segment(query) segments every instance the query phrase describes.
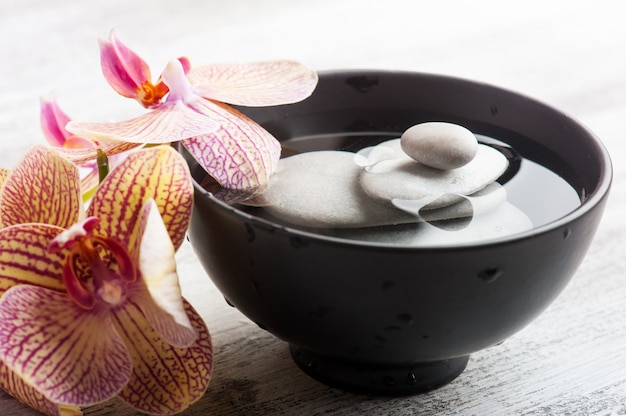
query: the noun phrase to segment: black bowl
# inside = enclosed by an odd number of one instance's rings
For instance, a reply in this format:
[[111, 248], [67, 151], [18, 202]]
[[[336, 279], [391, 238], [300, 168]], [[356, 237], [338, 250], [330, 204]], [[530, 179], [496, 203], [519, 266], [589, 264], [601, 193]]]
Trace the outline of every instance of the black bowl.
[[[606, 150], [591, 132], [563, 113], [522, 95], [488, 85], [449, 77], [418, 73], [383, 71], [341, 71], [321, 73], [318, 87], [310, 98], [294, 105], [240, 109], [283, 141], [302, 147], [360, 148], [365, 137], [398, 135], [408, 127], [423, 121], [448, 121], [464, 125], [474, 132], [506, 142], [524, 157], [545, 166], [565, 179], [576, 191], [582, 203], [576, 209], [525, 232], [496, 240], [455, 246], [423, 248], [349, 240], [283, 226], [255, 216], [220, 201], [196, 183], [195, 206], [189, 236], [194, 249], [207, 273], [229, 302], [264, 329], [290, 344], [293, 359], [306, 373], [327, 384], [347, 390], [371, 394], [411, 394], [431, 390], [451, 381], [463, 371], [471, 353], [501, 342], [536, 318], [562, 291], [583, 259], [602, 215], [611, 181], [611, 164]], [[196, 182], [202, 181], [204, 173], [189, 160]], [[317, 142], [316, 137], [337, 134], [337, 140]]]

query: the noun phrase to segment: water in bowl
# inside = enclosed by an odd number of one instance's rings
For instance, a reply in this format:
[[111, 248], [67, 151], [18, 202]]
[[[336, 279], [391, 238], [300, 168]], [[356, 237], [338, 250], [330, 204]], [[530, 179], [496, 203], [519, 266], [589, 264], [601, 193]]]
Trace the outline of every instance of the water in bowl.
[[[523, 212], [528, 218], [533, 227], [539, 227], [561, 218], [574, 210], [579, 206], [584, 195], [579, 195], [573, 186], [557, 173], [525, 155], [523, 149], [519, 151], [506, 143], [491, 137], [477, 135], [479, 142], [495, 148], [505, 155], [509, 162], [509, 167], [496, 181], [506, 189], [508, 202]], [[440, 234], [453, 245], [459, 235], [459, 231], [464, 229], [472, 218], [464, 218], [441, 221], [425, 222], [372, 227], [357, 229], [331, 228], [318, 228], [299, 225], [295, 226], [269, 214], [263, 207], [252, 207], [238, 204], [240, 209], [248, 213], [291, 228], [300, 228], [305, 231], [342, 238], [389, 243], [421, 245], [419, 235], [427, 230]], [[298, 153], [321, 150], [338, 150], [356, 152], [364, 148], [398, 137], [395, 133], [383, 134], [379, 133], [371, 134], [330, 134], [299, 137], [282, 142], [284, 158]], [[545, 159], [547, 150], [543, 148], [540, 159]]]

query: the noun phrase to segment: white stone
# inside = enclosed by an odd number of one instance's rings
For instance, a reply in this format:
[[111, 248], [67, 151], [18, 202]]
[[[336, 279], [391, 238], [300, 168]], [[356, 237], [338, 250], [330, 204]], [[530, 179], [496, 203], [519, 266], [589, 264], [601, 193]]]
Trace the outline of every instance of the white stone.
[[359, 183], [359, 176], [363, 168], [355, 164], [355, 153], [340, 151], [316, 151], [303, 153], [281, 159], [262, 197], [253, 202], [256, 206], [262, 201], [266, 212], [286, 223], [315, 228], [359, 227], [412, 222], [418, 221], [416, 217], [386, 204], [381, 204], [368, 197], [361, 189]]
[[415, 160], [433, 168], [444, 170], [456, 169], [465, 165], [473, 159], [478, 149], [478, 141], [472, 132], [464, 127], [456, 124], [444, 122], [427, 122], [412, 126], [401, 135], [401, 146], [404, 152]]
[[[360, 175], [360, 182], [364, 191], [372, 198], [389, 203], [394, 199], [411, 200], [419, 200], [426, 197], [433, 197], [437, 200], [429, 208], [439, 208], [459, 201], [459, 195], [470, 195], [480, 190], [497, 179], [508, 168], [508, 161], [504, 155], [495, 149], [481, 144], [478, 148], [476, 155], [471, 162], [459, 168], [450, 170], [442, 170], [430, 167], [415, 161], [406, 155], [401, 155], [397, 158], [385, 159], [365, 168]], [[393, 144], [385, 143], [386, 147], [393, 147]]]
[[[265, 193], [261, 197], [245, 203], [250, 205], [263, 206], [266, 213], [284, 223], [314, 228], [352, 228], [411, 223], [425, 220], [432, 221], [472, 216], [479, 205], [493, 208], [501, 203], [507, 195], [498, 183], [493, 183], [475, 195], [475, 200], [470, 204], [465, 201], [438, 209], [434, 209], [427, 203], [422, 206], [416, 206], [420, 201], [397, 201], [396, 207], [386, 201], [383, 204], [372, 199], [362, 190], [359, 181], [363, 168], [354, 161], [357, 156], [353, 153], [340, 151], [318, 151], [304, 153], [281, 159]], [[403, 154], [399, 148], [399, 140], [384, 143], [384, 145], [397, 151], [396, 156]], [[434, 205], [442, 205], [439, 201], [434, 201]], [[419, 212], [424, 207], [428, 212]]]

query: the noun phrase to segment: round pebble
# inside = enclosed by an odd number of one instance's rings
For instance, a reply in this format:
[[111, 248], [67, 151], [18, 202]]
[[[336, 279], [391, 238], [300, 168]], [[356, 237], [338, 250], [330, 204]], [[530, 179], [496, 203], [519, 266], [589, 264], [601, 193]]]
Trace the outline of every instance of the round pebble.
[[272, 176], [265, 192], [260, 198], [265, 212], [290, 224], [316, 228], [348, 228], [374, 226], [387, 224], [417, 222], [419, 218], [386, 204], [380, 204], [368, 197], [359, 186], [359, 179], [362, 169], [354, 162], [355, 154], [350, 152], [326, 150], [303, 153], [280, 159], [276, 171]]
[[436, 203], [430, 203], [429, 207], [438, 208], [458, 202], [461, 195], [469, 195], [482, 189], [494, 181], [505, 172], [508, 166], [508, 161], [502, 153], [491, 147], [480, 144], [476, 156], [471, 162], [459, 168], [450, 170], [441, 170], [417, 163], [407, 155], [392, 159], [386, 159], [364, 169], [360, 176], [360, 183], [363, 190], [373, 199], [390, 202], [394, 199], [417, 200], [428, 197], [437, 197]]
[[449, 170], [461, 167], [472, 161], [478, 151], [478, 141], [472, 132], [464, 127], [456, 124], [444, 122], [427, 122], [412, 126], [401, 135], [401, 146], [403, 151], [414, 160], [430, 167], [442, 170]]

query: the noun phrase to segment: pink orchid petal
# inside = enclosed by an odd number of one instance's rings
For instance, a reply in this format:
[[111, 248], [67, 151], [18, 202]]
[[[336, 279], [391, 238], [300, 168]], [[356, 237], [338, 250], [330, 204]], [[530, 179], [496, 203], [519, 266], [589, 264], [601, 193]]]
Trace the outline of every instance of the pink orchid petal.
[[[97, 141], [109, 141], [113, 140], [126, 142], [148, 144], [158, 144], [176, 142], [194, 136], [211, 133], [218, 128], [217, 122], [193, 110], [180, 101], [174, 101], [162, 105], [150, 112], [129, 120], [118, 122], [82, 122], [72, 121], [67, 126], [68, 130], [80, 136], [90, 138]], [[199, 96], [197, 101], [204, 101]]]
[[72, 163], [59, 156], [55, 151], [42, 145], [37, 145], [30, 149], [14, 169], [8, 175], [0, 192], [0, 226], [4, 227], [15, 224], [34, 222], [56, 225], [66, 228], [77, 221], [82, 212], [83, 208], [80, 191], [80, 182], [78, 170]]
[[140, 230], [139, 269], [146, 287], [137, 296], [142, 299], [136, 302], [141, 305], [147, 318], [153, 327], [164, 339], [168, 344], [182, 348], [190, 346], [196, 339], [197, 335], [190, 322], [184, 309], [178, 275], [176, 269], [175, 250], [159, 212], [158, 207], [153, 199], [149, 199], [144, 205], [141, 213], [140, 224]]
[[178, 60], [181, 64], [183, 68], [184, 73], [187, 74], [188, 74], [191, 69], [191, 62], [189, 58], [185, 56], [182, 56], [178, 58]]
[[41, 287], [26, 285], [18, 285], [7, 291], [0, 299], [0, 358], [5, 364], [52, 401], [77, 406], [86, 406], [106, 400], [118, 393], [126, 384], [130, 378], [132, 366], [127, 347], [113, 326], [108, 314], [86, 311], [77, 306], [65, 293]]
[[219, 103], [214, 103], [208, 100], [204, 100], [193, 104], [197, 109], [217, 121], [221, 127], [215, 132], [207, 135], [194, 137], [183, 141], [183, 145], [212, 177], [225, 188], [240, 192], [242, 198], [249, 197], [261, 190], [266, 186], [279, 161], [281, 149], [280, 143], [269, 133], [255, 122], [233, 108]]
[[160, 337], [145, 318], [140, 308], [132, 303], [120, 310], [115, 311], [115, 323], [129, 350], [133, 364], [133, 373], [127, 386], [120, 392], [119, 397], [137, 409], [150, 414], [174, 414], [182, 411], [203, 396], [210, 382], [213, 366], [213, 352], [210, 334], [201, 316], [185, 301], [185, 307], [191, 323], [198, 335], [196, 342], [188, 348], [180, 348], [172, 347]]
[[44, 414], [52, 416], [73, 415], [77, 416], [82, 415], [79, 408], [65, 405], [60, 405], [51, 401], [29, 384], [25, 383], [23, 379], [14, 372], [10, 370], [7, 366], [0, 362], [0, 388], [9, 393], [13, 397], [19, 401]]
[[63, 147], [66, 141], [71, 135], [65, 128], [65, 126], [70, 120], [68, 116], [62, 111], [54, 97], [40, 98], [40, 123], [44, 136], [51, 145], [59, 147]]
[[99, 41], [101, 60], [101, 67], [106, 80], [120, 95], [130, 98], [137, 98], [138, 92], [142, 90], [143, 83], [151, 81], [151, 75], [149, 67], [146, 62], [133, 51], [125, 45], [115, 36], [115, 32], [111, 31], [110, 36], [108, 40], [100, 39]]
[[286, 104], [300, 101], [310, 96], [317, 84], [318, 78], [317, 73], [294, 61], [282, 60], [251, 63], [233, 64], [214, 64], [192, 67], [187, 76], [193, 86], [196, 93], [206, 98], [231, 104], [246, 106], [268, 106]]
[[138, 254], [138, 228], [142, 207], [148, 199], [154, 199], [165, 224], [174, 247], [178, 249], [184, 240], [186, 231], [189, 225], [193, 200], [193, 186], [188, 166], [182, 156], [169, 146], [157, 146], [129, 153], [119, 166], [110, 173], [97, 190], [88, 208], [88, 215], [99, 217], [101, 221], [101, 232], [118, 240], [129, 252], [134, 259]]

